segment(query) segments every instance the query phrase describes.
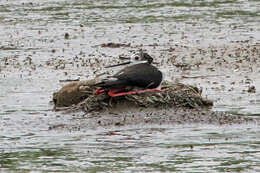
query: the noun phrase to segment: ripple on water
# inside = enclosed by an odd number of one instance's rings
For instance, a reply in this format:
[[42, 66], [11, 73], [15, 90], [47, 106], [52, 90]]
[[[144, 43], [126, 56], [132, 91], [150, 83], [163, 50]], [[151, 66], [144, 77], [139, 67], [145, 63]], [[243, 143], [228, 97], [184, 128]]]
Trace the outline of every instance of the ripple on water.
[[[5, 146], [2, 150], [0, 157], [2, 167], [11, 170], [16, 170], [21, 168], [25, 170], [41, 170], [52, 171], [56, 170], [71, 171], [81, 170], [82, 171], [121, 171], [123, 170], [127, 172], [136, 171], [216, 171], [245, 171], [250, 170], [255, 171], [259, 170], [259, 163], [260, 141], [258, 141], [260, 132], [258, 127], [254, 126], [243, 125], [225, 126], [221, 127], [204, 125], [200, 127], [193, 125], [191, 126], [180, 126], [172, 127], [164, 126], [141, 128], [131, 127], [127, 129], [120, 129], [95, 131], [83, 133], [58, 134], [45, 132], [40, 136], [32, 133], [23, 135], [23, 139], [19, 138], [10, 138], [2, 136], [1, 139], [5, 141]], [[10, 141], [17, 141], [16, 145], [10, 145]]]

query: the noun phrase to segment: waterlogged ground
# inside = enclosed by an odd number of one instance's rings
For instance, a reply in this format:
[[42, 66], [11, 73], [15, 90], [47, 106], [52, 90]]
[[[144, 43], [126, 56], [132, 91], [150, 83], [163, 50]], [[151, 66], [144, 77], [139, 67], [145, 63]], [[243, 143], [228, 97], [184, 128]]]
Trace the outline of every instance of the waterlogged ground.
[[[49, 102], [52, 97], [52, 93], [64, 85], [60, 80], [73, 79], [89, 79], [105, 71], [102, 66], [120, 61], [118, 56], [127, 56], [140, 48], [144, 49], [156, 59], [167, 80], [177, 81], [202, 87], [204, 96], [215, 101], [213, 110], [230, 112], [258, 119], [260, 112], [260, 84], [258, 80], [260, 76], [260, 2], [256, 0], [244, 1], [229, 0], [183, 1], [116, 1], [36, 0], [32, 1], [26, 0], [1, 0], [0, 5], [0, 165], [1, 172], [78, 172], [82, 171], [97, 172], [145, 172], [175, 171], [190, 172], [259, 172], [260, 130], [258, 121], [229, 125], [200, 124], [164, 125], [139, 125], [123, 127], [99, 127], [93, 130], [87, 127], [80, 129], [49, 128], [70, 123], [77, 127], [75, 116], [52, 111], [52, 106]], [[100, 45], [111, 42], [127, 44], [119, 48], [108, 48]], [[248, 88], [254, 86], [256, 92], [248, 92]], [[82, 121], [87, 116], [82, 114]]]

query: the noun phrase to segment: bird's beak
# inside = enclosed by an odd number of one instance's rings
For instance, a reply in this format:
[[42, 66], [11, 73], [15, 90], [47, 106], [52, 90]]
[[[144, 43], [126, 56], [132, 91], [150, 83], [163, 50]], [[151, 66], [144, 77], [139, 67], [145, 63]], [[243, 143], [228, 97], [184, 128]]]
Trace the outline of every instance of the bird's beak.
[[113, 65], [107, 66], [104, 68], [116, 67], [117, 66], [126, 65], [131, 63], [131, 61], [128, 61], [126, 62]]

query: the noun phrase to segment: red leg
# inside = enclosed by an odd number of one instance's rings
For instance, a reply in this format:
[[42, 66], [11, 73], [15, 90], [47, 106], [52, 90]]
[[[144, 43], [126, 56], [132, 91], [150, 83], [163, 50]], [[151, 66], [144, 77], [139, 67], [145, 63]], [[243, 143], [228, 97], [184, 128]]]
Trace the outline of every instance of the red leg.
[[96, 89], [96, 90], [95, 94], [98, 95], [105, 92], [105, 90], [103, 89]]
[[[95, 90], [97, 91], [95, 92], [97, 96], [98, 95], [102, 93], [104, 93], [107, 91], [104, 89], [100, 88]], [[121, 88], [119, 89], [113, 89], [108, 92], [111, 92], [113, 93], [118, 92], [124, 89], [125, 88]]]
[[141, 93], [152, 92], [163, 92], [163, 90], [161, 90], [154, 88], [155, 89], [150, 89], [140, 90], [130, 91], [128, 92], [114, 93], [113, 90], [109, 91], [108, 94], [109, 96], [114, 97], [126, 95], [133, 94]]

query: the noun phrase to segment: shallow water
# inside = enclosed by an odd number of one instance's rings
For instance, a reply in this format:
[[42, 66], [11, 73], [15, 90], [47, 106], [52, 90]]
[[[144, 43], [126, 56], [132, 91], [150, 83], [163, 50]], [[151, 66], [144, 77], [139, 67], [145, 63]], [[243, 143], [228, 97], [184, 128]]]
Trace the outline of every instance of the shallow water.
[[[222, 59], [210, 59], [208, 54], [196, 54], [196, 59], [190, 59], [190, 55], [199, 48], [207, 50], [211, 46], [222, 52], [220, 48], [230, 46], [232, 50], [239, 46], [246, 47], [260, 43], [260, 7], [260, 2], [255, 0], [247, 1], [224, 0], [190, 1], [181, 0], [177, 1], [115, 1], [36, 0], [32, 1], [26, 0], [1, 0], [0, 5], [0, 143], [0, 162], [1, 171], [44, 172], [79, 172], [85, 170], [96, 172], [120, 171], [129, 172], [157, 171], [232, 172], [244, 171], [259, 172], [259, 126], [252, 124], [227, 126], [197, 125], [146, 127], [130, 127], [119, 129], [103, 129], [74, 132], [48, 130], [49, 124], [62, 123], [68, 121], [71, 115], [64, 115], [60, 113], [52, 112], [52, 106], [49, 102], [53, 92], [65, 84], [58, 80], [65, 79], [88, 79], [103, 71], [103, 65], [118, 61], [118, 55], [127, 55], [131, 52], [143, 48], [156, 57], [168, 80], [177, 80], [181, 82], [195, 84], [203, 88], [204, 95], [216, 102], [213, 110], [232, 112], [238, 114], [258, 116], [260, 112], [259, 89], [259, 60], [253, 61], [258, 55], [250, 54], [250, 61], [245, 61], [237, 57], [229, 58], [225, 53]], [[177, 56], [175, 63], [191, 63], [202, 62], [200, 68], [187, 70], [179, 69], [168, 63], [170, 58]], [[109, 42], [131, 44], [131, 47], [127, 47], [112, 49], [98, 46]], [[251, 85], [256, 86], [256, 93], [243, 92]], [[179, 76], [197, 76], [199, 75], [214, 76], [202, 78], [182, 78]], [[244, 62], [237, 68], [236, 64], [239, 59]], [[166, 51], [171, 48], [176, 48], [174, 53]], [[207, 67], [214, 67], [215, 71], [208, 71]], [[64, 38], [65, 33], [69, 33], [69, 39]], [[236, 41], [249, 41], [246, 43], [236, 43]], [[220, 61], [226, 62], [221, 65], [216, 65]]]
[[[20, 136], [2, 137], [3, 145], [1, 156], [1, 162], [2, 170], [18, 170], [26, 172], [31, 170], [34, 172], [40, 171], [51, 172], [70, 172], [74, 171], [107, 172], [119, 171], [128, 172], [143, 172], [147, 171], [158, 172], [184, 171], [203, 172], [207, 171], [212, 172], [232, 172], [247, 171], [258, 172], [260, 169], [259, 154], [260, 150], [259, 143], [259, 129], [253, 125], [231, 126], [226, 126], [218, 127], [205, 125], [201, 126], [193, 125], [187, 126], [179, 126], [171, 127], [167, 126], [139, 127], [132, 127], [120, 129], [99, 130], [74, 133], [54, 132], [50, 133], [47, 131], [39, 133], [30, 133]], [[245, 136], [240, 134], [248, 134]]]

